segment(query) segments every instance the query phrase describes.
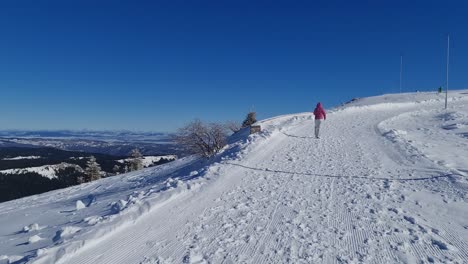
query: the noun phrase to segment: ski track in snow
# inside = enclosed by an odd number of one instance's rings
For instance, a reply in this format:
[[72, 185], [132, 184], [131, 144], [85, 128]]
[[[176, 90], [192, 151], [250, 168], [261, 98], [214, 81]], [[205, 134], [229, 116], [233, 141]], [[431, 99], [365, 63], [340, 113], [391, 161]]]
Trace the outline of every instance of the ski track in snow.
[[[229, 152], [206, 170], [200, 180], [207, 179], [202, 187], [181, 194], [165, 202], [103, 237], [91, 238], [75, 250], [57, 259], [57, 263], [83, 264], [100, 263], [295, 263], [468, 263], [467, 183], [460, 171], [460, 162], [453, 166], [447, 166], [422, 153], [420, 146], [413, 144], [416, 140], [389, 130], [400, 124], [400, 129], [411, 127], [412, 123], [400, 121], [409, 115], [434, 108], [441, 100], [428, 100], [418, 103], [404, 103], [400, 105], [352, 107], [330, 112], [322, 128], [322, 139], [312, 138], [314, 124], [309, 114], [290, 115], [264, 121], [262, 126], [266, 132], [239, 150]], [[31, 263], [47, 263], [55, 258], [47, 255], [31, 259]], [[461, 107], [466, 111], [467, 97], [453, 101], [454, 108]]]

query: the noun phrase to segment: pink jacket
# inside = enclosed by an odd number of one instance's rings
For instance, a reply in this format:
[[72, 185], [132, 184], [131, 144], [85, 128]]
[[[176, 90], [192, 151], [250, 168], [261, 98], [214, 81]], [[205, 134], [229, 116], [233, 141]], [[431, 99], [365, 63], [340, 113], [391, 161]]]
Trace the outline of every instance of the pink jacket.
[[323, 105], [319, 102], [316, 107], [313, 113], [314, 113], [315, 117], [315, 119], [326, 119], [326, 113], [322, 106]]

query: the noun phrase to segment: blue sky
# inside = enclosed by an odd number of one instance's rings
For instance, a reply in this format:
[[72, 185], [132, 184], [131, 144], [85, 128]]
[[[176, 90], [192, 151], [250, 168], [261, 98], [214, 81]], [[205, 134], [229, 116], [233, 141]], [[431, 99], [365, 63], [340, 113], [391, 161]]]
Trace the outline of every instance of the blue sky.
[[466, 1], [163, 1], [18, 1], [0, 2], [0, 129], [115, 129], [173, 131], [188, 121], [197, 118], [208, 121], [242, 120], [250, 109], [255, 109], [260, 119], [293, 112], [312, 111], [317, 101], [322, 101], [325, 107], [335, 106], [352, 98], [399, 91], [400, 54], [404, 56], [403, 91], [434, 90], [445, 83], [445, 69], [447, 33], [451, 34], [450, 87], [454, 89], [468, 88], [468, 5]]

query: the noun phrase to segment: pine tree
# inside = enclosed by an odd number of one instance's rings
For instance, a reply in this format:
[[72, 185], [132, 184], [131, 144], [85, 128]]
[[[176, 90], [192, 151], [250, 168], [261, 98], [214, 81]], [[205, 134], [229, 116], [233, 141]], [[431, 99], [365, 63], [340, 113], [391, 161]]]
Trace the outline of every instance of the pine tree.
[[132, 160], [130, 162], [130, 170], [133, 171], [139, 170], [143, 168], [143, 166], [142, 155], [138, 149], [133, 149], [131, 153]]
[[96, 158], [93, 156], [91, 156], [87, 162], [87, 166], [85, 170], [86, 177], [85, 180], [87, 182], [97, 180], [101, 178], [101, 169], [100, 165], [96, 162]]
[[85, 175], [81, 175], [77, 177], [77, 183], [80, 184], [84, 183], [86, 182], [86, 178]]
[[120, 173], [120, 166], [118, 165], [114, 165], [113, 170], [113, 171], [116, 175]]

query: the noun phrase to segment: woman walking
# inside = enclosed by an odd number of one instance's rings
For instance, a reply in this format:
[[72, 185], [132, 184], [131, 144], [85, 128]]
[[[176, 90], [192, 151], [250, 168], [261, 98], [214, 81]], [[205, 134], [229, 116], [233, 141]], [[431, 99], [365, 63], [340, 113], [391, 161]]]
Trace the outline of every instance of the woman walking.
[[322, 106], [323, 105], [319, 102], [316, 107], [313, 113], [314, 113], [315, 119], [315, 136], [318, 140], [319, 137], [320, 127], [323, 120], [326, 120], [326, 113]]

